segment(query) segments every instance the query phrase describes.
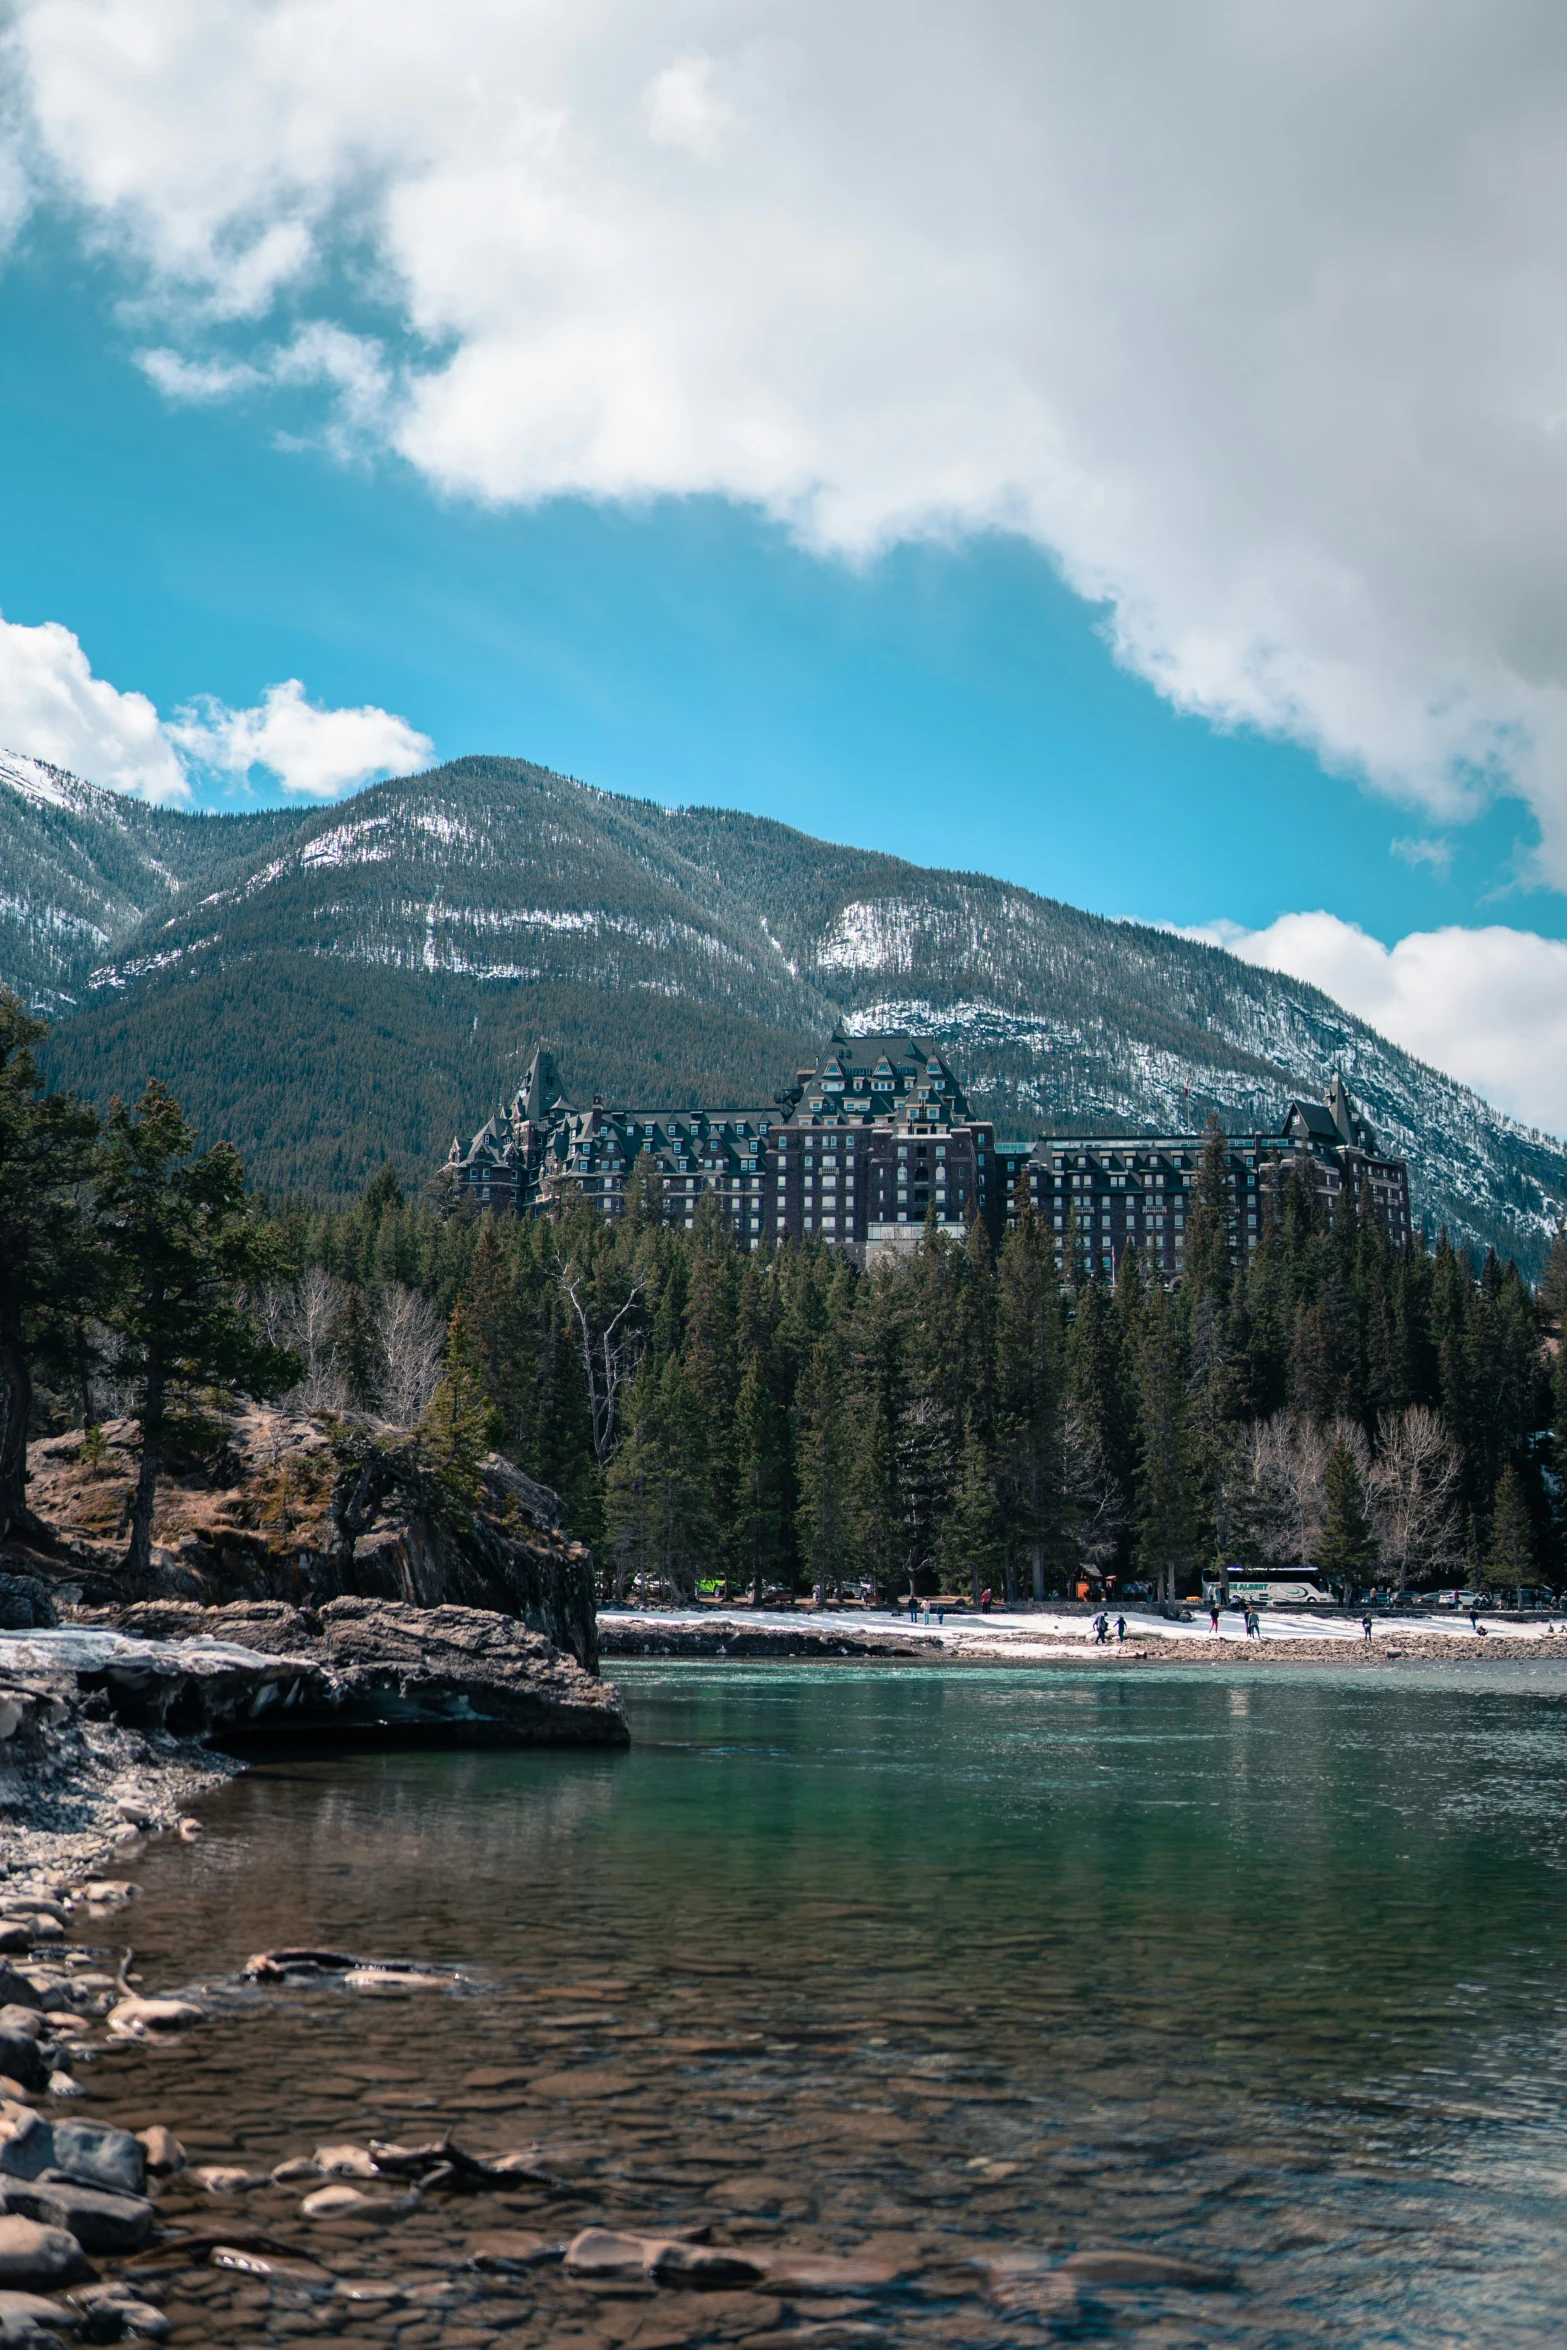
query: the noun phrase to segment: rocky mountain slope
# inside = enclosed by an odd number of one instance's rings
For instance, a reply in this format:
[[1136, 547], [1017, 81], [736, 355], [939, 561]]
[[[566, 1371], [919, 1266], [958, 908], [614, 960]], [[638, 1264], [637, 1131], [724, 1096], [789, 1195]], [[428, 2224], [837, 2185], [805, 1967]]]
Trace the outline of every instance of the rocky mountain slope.
[[0, 975], [33, 1003], [55, 1015], [76, 1005], [89, 973], [115, 945], [180, 897], [298, 825], [298, 811], [202, 818], [148, 806], [93, 786], [42, 762], [0, 752]]
[[267, 1188], [343, 1196], [387, 1156], [415, 1178], [516, 1083], [537, 1036], [552, 1040], [573, 1087], [648, 1106], [766, 1102], [829, 1024], [921, 1026], [949, 1047], [974, 1096], [1009, 1134], [1198, 1125], [1211, 1107], [1233, 1128], [1270, 1124], [1292, 1092], [1317, 1092], [1338, 1065], [1386, 1140], [1411, 1157], [1418, 1213], [1537, 1267], [1567, 1189], [1567, 1151], [1401, 1051], [1314, 989], [1159, 930], [1107, 921], [985, 876], [926, 870], [889, 856], [830, 845], [760, 818], [618, 798], [520, 761], [473, 757], [317, 811], [219, 820], [140, 809], [45, 769], [0, 764], [0, 900], [26, 905], [0, 933], [0, 976], [63, 1015], [52, 1048], [58, 1074], [101, 1099], [163, 1074], [208, 1134], [228, 1133]]

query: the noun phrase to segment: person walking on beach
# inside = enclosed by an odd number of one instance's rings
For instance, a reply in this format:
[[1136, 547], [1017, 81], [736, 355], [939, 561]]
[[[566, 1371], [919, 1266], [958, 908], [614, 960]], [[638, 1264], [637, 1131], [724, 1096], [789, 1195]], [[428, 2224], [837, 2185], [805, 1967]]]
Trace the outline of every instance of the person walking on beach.
[[1245, 1611], [1245, 1627], [1247, 1639], [1261, 1639], [1260, 1618], [1256, 1609], [1249, 1604]]
[[1210, 1626], [1211, 1634], [1218, 1635], [1220, 1628], [1220, 1602], [1215, 1598], [1209, 1602]]
[[1373, 1637], [1373, 1623], [1369, 1614], [1364, 1614], [1361, 1620], [1363, 1639], [1366, 1644], [1371, 1644]]
[[1106, 1615], [1102, 1612], [1095, 1617], [1093, 1628], [1095, 1645], [1106, 1644], [1108, 1631], [1108, 1620]]
[[1126, 1636], [1126, 1622], [1123, 1614], [1118, 1613], [1116, 1620], [1116, 1633], [1118, 1643], [1124, 1643]]

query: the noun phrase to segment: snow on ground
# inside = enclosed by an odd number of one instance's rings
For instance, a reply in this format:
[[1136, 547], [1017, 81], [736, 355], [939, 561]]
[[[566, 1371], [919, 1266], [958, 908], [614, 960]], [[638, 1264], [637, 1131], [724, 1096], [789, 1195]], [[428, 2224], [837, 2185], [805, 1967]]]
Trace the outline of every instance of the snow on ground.
[[[678, 1609], [603, 1608], [599, 1619], [605, 1627], [635, 1626], [652, 1630], [729, 1628], [736, 1634], [759, 1630], [841, 1632], [851, 1638], [895, 1634], [950, 1654], [1013, 1654], [1021, 1660], [1039, 1655], [1073, 1653], [1093, 1643], [1093, 1620], [1079, 1613], [993, 1611], [985, 1616], [946, 1610], [945, 1621], [909, 1620], [907, 1610], [831, 1609], [725, 1609], [711, 1605]], [[1238, 1613], [1223, 1611], [1216, 1635], [1204, 1610], [1188, 1622], [1175, 1622], [1131, 1605], [1124, 1610], [1128, 1643], [1150, 1640], [1246, 1645], [1245, 1623]], [[1260, 1614], [1262, 1646], [1298, 1641], [1363, 1643], [1359, 1617], [1319, 1615], [1307, 1610], [1263, 1609]], [[1474, 1648], [1479, 1642], [1465, 1612], [1400, 1610], [1396, 1616], [1374, 1615], [1373, 1645], [1403, 1636], [1440, 1637]], [[1559, 1644], [1567, 1654], [1567, 1620], [1536, 1621], [1486, 1617], [1486, 1639]], [[1112, 1645], [1116, 1614], [1110, 1611]]]

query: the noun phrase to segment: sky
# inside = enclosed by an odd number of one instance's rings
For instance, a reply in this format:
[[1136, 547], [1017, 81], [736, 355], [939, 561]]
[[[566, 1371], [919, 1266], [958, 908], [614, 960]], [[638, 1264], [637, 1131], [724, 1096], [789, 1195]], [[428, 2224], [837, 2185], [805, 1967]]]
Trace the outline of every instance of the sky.
[[115, 788], [194, 808], [316, 801], [471, 750], [524, 755], [614, 791], [745, 808], [923, 862], [991, 871], [1103, 913], [1171, 924], [1308, 979], [1527, 1122], [1567, 1132], [1567, 30], [1560, 9], [1251, 0], [1059, 0], [1049, 11], [907, 0], [896, 16], [858, 0], [506, 0], [16, 0], [0, 50], [0, 744]]

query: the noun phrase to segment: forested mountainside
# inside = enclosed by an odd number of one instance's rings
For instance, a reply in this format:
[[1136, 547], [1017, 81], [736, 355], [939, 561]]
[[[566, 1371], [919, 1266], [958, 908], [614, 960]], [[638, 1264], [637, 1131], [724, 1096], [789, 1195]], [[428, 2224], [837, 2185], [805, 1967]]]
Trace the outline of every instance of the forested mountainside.
[[302, 821], [298, 810], [207, 818], [155, 808], [88, 784], [45, 763], [0, 752], [0, 970], [6, 982], [51, 1016], [77, 1004], [91, 971], [147, 918], [167, 909], [182, 892], [209, 887], [223, 869], [285, 836]]
[[0, 977], [61, 1017], [50, 1048], [56, 1075], [101, 1100], [162, 1074], [208, 1136], [229, 1135], [268, 1190], [344, 1198], [386, 1157], [415, 1179], [516, 1084], [536, 1037], [553, 1042], [572, 1088], [650, 1106], [765, 1103], [836, 1017], [857, 1028], [916, 1024], [944, 1042], [980, 1104], [1007, 1134], [1199, 1125], [1211, 1107], [1232, 1128], [1271, 1124], [1292, 1092], [1317, 1092], [1338, 1065], [1387, 1142], [1411, 1158], [1418, 1214], [1537, 1268], [1567, 1189], [1567, 1152], [1401, 1052], [1314, 989], [1158, 930], [1104, 920], [1004, 883], [823, 843], [766, 819], [617, 798], [518, 760], [473, 757], [312, 812], [218, 820], [143, 809], [22, 761], [0, 766], [0, 900], [26, 902], [26, 922], [0, 930]]

